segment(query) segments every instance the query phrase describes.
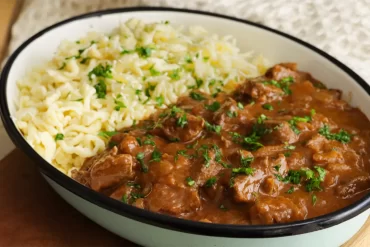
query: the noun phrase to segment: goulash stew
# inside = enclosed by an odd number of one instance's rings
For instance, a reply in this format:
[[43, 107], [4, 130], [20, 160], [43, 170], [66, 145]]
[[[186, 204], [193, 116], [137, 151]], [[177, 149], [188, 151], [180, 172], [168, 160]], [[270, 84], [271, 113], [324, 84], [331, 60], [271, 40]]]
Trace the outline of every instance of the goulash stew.
[[72, 174], [73, 178], [94, 190], [133, 206], [160, 213], [202, 222], [237, 224], [266, 224], [283, 223], [307, 219], [329, 213], [344, 207], [360, 199], [370, 189], [369, 158], [370, 122], [364, 114], [341, 99], [341, 91], [327, 88], [308, 73], [297, 71], [295, 64], [287, 63], [274, 66], [263, 76], [245, 81], [230, 95], [220, 92], [211, 96], [194, 90], [189, 96], [180, 98], [177, 104], [159, 112], [148, 119], [120, 132], [105, 132], [99, 133], [110, 140], [108, 149], [85, 162], [81, 169]]

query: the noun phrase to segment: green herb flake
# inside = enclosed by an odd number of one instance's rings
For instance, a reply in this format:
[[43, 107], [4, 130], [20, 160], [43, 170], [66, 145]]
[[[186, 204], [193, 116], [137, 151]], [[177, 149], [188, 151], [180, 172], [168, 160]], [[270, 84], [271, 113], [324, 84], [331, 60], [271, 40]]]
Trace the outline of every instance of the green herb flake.
[[65, 139], [64, 138], [64, 135], [62, 133], [58, 133], [57, 135], [56, 133], [55, 139], [56, 141], [61, 140]]
[[285, 193], [289, 194], [292, 194], [295, 190], [294, 186], [289, 187], [291, 188]]
[[152, 156], [150, 162], [160, 162], [161, 160], [162, 155], [160, 151], [157, 149], [156, 149], [152, 152]]
[[97, 97], [97, 98], [104, 99], [106, 95], [106, 93], [107, 91], [105, 82], [103, 80], [99, 80], [99, 81], [94, 87], [96, 91]]
[[175, 156], [175, 161], [177, 161], [179, 156], [181, 155], [182, 156], [187, 157], [191, 157], [187, 154], [185, 153], [188, 151], [184, 150], [178, 150]]
[[201, 79], [196, 79], [196, 87], [199, 88], [203, 85], [203, 80]]
[[185, 62], [191, 64], [193, 62], [191, 57], [189, 56], [191, 55], [186, 55], [184, 59], [185, 59]]
[[186, 180], [187, 184], [191, 187], [195, 185], [195, 181], [190, 177], [187, 177]]
[[136, 48], [137, 53], [138, 51], [139, 56], [146, 58], [151, 56], [152, 50], [152, 48], [146, 47], [138, 47], [140, 48]]
[[177, 120], [177, 126], [178, 126], [182, 128], [184, 128], [186, 124], [188, 124], [186, 113], [183, 113]]
[[253, 175], [254, 171], [254, 169], [250, 167], [242, 167], [240, 168], [234, 168], [232, 169], [232, 173], [237, 174]]
[[331, 133], [328, 125], [325, 125], [319, 129], [318, 133], [324, 136], [326, 139], [331, 140], [335, 140], [345, 144], [345, 143], [349, 143], [351, 141], [351, 137], [352, 135], [342, 129], [337, 133]]
[[66, 63], [64, 61], [62, 65], [59, 69], [58, 67], [58, 70], [62, 70], [66, 67]]
[[135, 182], [130, 181], [126, 183], [128, 184], [127, 185], [134, 188], [140, 189], [141, 188], [140, 184], [135, 183]]
[[172, 71], [170, 75], [169, 75], [171, 79], [175, 80], [179, 80], [180, 78], [180, 69], [176, 69]]
[[147, 173], [148, 171], [148, 167], [145, 163], [144, 160], [145, 154], [143, 152], [139, 152], [136, 156], [136, 158], [139, 162], [141, 166], [142, 172]]
[[242, 110], [244, 109], [244, 107], [242, 103], [240, 102], [238, 102], [237, 105], [238, 108]]
[[206, 181], [205, 186], [209, 188], [210, 187], [212, 187], [215, 183], [216, 185], [217, 179], [216, 177], [212, 177], [210, 178]]
[[315, 206], [317, 201], [317, 196], [314, 194], [312, 194], [312, 205]]
[[127, 194], [125, 194], [121, 197], [123, 198], [121, 199], [123, 203], [129, 204], [128, 203], [128, 198]]
[[220, 107], [221, 106], [219, 102], [217, 101], [213, 102], [212, 104], [208, 105], [205, 106], [206, 109], [214, 112], [218, 110]]
[[281, 165], [279, 164], [275, 166], [274, 165], [274, 169], [277, 171], [279, 171], [281, 167]]
[[121, 101], [119, 101], [115, 99], [114, 102], [116, 105], [114, 108], [116, 111], [120, 111], [121, 108], [126, 108], [126, 105]]
[[234, 118], [238, 116], [237, 112], [235, 111], [227, 111], [226, 113], [229, 118]]
[[161, 75], [161, 72], [158, 71], [154, 69], [154, 65], [149, 69], [151, 76], [157, 76]]
[[266, 119], [267, 119], [266, 115], [262, 114], [257, 118], [257, 123], [259, 124], [263, 124]]
[[291, 152], [285, 152], [284, 155], [286, 157], [290, 157], [291, 156]]
[[287, 150], [295, 150], [296, 147], [294, 145], [290, 145], [286, 143], [284, 148]]
[[241, 154], [240, 160], [242, 168], [243, 167], [249, 167], [252, 162], [253, 162], [254, 158], [255, 157], [250, 156], [244, 157], [242, 154], [242, 152], [240, 152]]
[[88, 76], [90, 80], [92, 79], [92, 75], [95, 75], [97, 77], [109, 78], [113, 78], [112, 71], [112, 66], [108, 64], [105, 66], [104, 66], [101, 64], [99, 64], [92, 70], [88, 73]]
[[98, 137], [99, 136], [106, 138], [109, 138], [119, 133], [120, 132], [114, 131], [102, 131], [98, 133]]
[[118, 145], [118, 143], [116, 142], [110, 141], [108, 144], [108, 146], [110, 149], [113, 148], [113, 147]]
[[274, 109], [272, 105], [267, 103], [265, 104], [263, 104], [262, 107], [267, 110], [272, 111]]
[[164, 103], [164, 98], [161, 94], [158, 98], [157, 96], [156, 99], [155, 99], [157, 103], [158, 106], [162, 106]]
[[205, 125], [207, 130], [212, 132], [216, 132], [214, 133], [220, 134], [220, 133], [222, 129], [223, 128], [219, 125], [213, 125], [209, 123], [206, 120]]
[[202, 101], [202, 100], [206, 99], [204, 96], [196, 92], [192, 91], [190, 94], [190, 97], [193, 99], [198, 101]]

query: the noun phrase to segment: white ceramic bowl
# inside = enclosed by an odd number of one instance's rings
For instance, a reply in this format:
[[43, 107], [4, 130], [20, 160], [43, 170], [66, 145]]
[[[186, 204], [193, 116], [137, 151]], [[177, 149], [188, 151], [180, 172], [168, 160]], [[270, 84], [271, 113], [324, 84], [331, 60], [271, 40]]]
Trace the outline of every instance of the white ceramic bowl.
[[86, 216], [107, 229], [129, 240], [145, 246], [246, 246], [250, 247], [277, 246], [339, 246], [356, 233], [365, 222], [369, 214], [367, 210], [370, 206], [370, 194], [354, 204], [339, 211], [319, 217], [297, 222], [265, 226], [231, 225], [211, 224], [184, 220], [139, 209], [104, 196], [81, 185], [57, 170], [37, 154], [25, 140], [15, 126], [11, 117], [15, 110], [15, 100], [18, 94], [16, 82], [30, 67], [50, 59], [60, 42], [64, 39], [74, 40], [91, 30], [107, 32], [121, 22], [133, 17], [139, 18], [145, 21], [157, 21], [168, 20], [172, 23], [190, 25], [200, 24], [212, 32], [225, 35], [230, 34], [236, 37], [239, 45], [243, 50], [253, 50], [261, 53], [273, 63], [286, 62], [297, 62], [301, 70], [310, 72], [329, 87], [342, 90], [346, 96], [349, 92], [353, 96], [347, 98], [353, 106], [359, 107], [370, 118], [370, 86], [350, 69], [329, 55], [306, 43], [281, 32], [250, 22], [224, 16], [196, 11], [164, 8], [130, 8], [103, 11], [80, 16], [56, 24], [36, 34], [19, 47], [9, 59], [1, 75], [0, 101], [2, 117], [6, 130], [16, 145], [37, 162], [42, 174], [54, 189], [68, 202]]

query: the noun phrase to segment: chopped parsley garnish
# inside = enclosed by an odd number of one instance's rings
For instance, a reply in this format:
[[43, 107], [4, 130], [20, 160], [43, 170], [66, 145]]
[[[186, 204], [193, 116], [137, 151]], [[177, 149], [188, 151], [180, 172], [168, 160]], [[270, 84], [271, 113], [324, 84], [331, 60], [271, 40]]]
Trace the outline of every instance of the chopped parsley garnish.
[[264, 114], [261, 114], [257, 119], [257, 123], [259, 124], [263, 124], [264, 122], [267, 118]]
[[262, 107], [267, 110], [272, 111], [274, 109], [272, 105], [267, 103], [265, 104], [263, 104]]
[[126, 194], [122, 196], [122, 202], [127, 204], [128, 202], [128, 198], [127, 194]]
[[177, 161], [179, 156], [181, 155], [185, 157], [191, 157], [187, 154], [185, 153], [188, 151], [184, 150], [178, 150], [175, 156], [175, 161]]
[[227, 111], [226, 113], [228, 117], [233, 118], [237, 117], [237, 115], [238, 115], [236, 111]]
[[132, 50], [125, 50], [125, 49], [121, 51], [122, 56], [124, 54], [130, 54], [135, 52]]
[[214, 112], [218, 110], [220, 107], [221, 106], [219, 102], [216, 101], [212, 103], [213, 104], [207, 105], [205, 107], [206, 109]]
[[106, 138], [109, 138], [115, 135], [115, 134], [119, 134], [118, 133], [117, 131], [102, 131], [98, 133], [98, 137], [99, 136]]
[[250, 106], [254, 105], [255, 103], [254, 99], [253, 101], [252, 99], [249, 103]]
[[180, 139], [176, 137], [173, 137], [169, 138], [169, 141], [174, 142], [179, 142], [180, 140]]
[[178, 113], [182, 112], [182, 109], [179, 108], [175, 106], [174, 105], [171, 109], [170, 114], [171, 117], [175, 117], [176, 115], [176, 113]]
[[223, 128], [219, 125], [213, 125], [209, 123], [206, 120], [205, 125], [207, 130], [212, 132], [216, 132], [214, 133], [220, 134], [220, 133], [222, 129]]
[[143, 197], [145, 196], [139, 193], [131, 192], [130, 197], [131, 195], [132, 203], [134, 203], [137, 199], [141, 198], [145, 198]]
[[136, 156], [136, 158], [139, 162], [141, 166], [142, 171], [145, 173], [149, 172], [148, 171], [148, 167], [145, 163], [144, 160], [145, 154], [143, 152], [139, 152]]
[[57, 135], [56, 133], [55, 139], [56, 141], [61, 140], [65, 139], [64, 138], [64, 135], [62, 133], [58, 133]]
[[308, 168], [303, 168], [299, 170], [289, 170], [287, 176], [283, 177], [279, 174], [275, 174], [276, 178], [280, 181], [287, 183], [298, 184], [300, 183], [302, 179], [306, 182], [305, 187], [306, 191], [309, 192], [316, 190], [316, 191], [320, 191], [322, 190], [320, 184], [320, 183], [324, 181], [325, 176], [326, 172], [323, 168], [316, 166], [313, 168], [317, 171], [317, 175], [316, 176], [314, 171]]
[[142, 146], [142, 141], [140, 137], [136, 137], [136, 141], [138, 142], [139, 146]]
[[88, 73], [88, 76], [90, 80], [92, 79], [92, 75], [95, 75], [97, 77], [109, 78], [113, 78], [112, 73], [112, 66], [108, 64], [105, 66], [104, 66], [101, 64], [99, 64], [92, 70]]
[[205, 184], [206, 187], [212, 187], [215, 183], [216, 185], [217, 179], [216, 177], [212, 177], [208, 179]]
[[244, 107], [242, 103], [240, 101], [239, 103], [238, 101], [237, 106], [239, 109], [244, 109]]
[[157, 103], [158, 106], [162, 106], [164, 103], [164, 98], [161, 94], [158, 98], [157, 96], [156, 99], [155, 99]]
[[147, 140], [146, 138], [142, 143], [144, 145], [148, 145], [155, 146], [156, 145], [154, 141], [152, 140], [150, 136], [147, 136]]
[[291, 188], [285, 193], [289, 194], [292, 194], [293, 193], [295, 189], [294, 186], [289, 187]]
[[190, 55], [186, 55], [185, 58], [185, 62], [190, 64], [191, 62], [192, 64], [192, 60], [190, 56]]
[[219, 163], [221, 162], [222, 156], [221, 150], [216, 144], [212, 144], [214, 145], [212, 146], [215, 151], [215, 161]]
[[104, 99], [106, 95], [106, 85], [104, 81], [103, 80], [99, 80], [99, 81], [94, 87], [96, 91], [97, 97], [98, 98]]
[[59, 69], [58, 67], [58, 70], [62, 70], [66, 67], [66, 63], [64, 61], [62, 65]]
[[187, 184], [192, 187], [193, 186], [195, 185], [195, 181], [190, 177], [187, 177], [186, 180]]
[[205, 162], [205, 166], [207, 169], [210, 165], [211, 157], [210, 159], [209, 152], [209, 147], [206, 145], [201, 145], [200, 149], [199, 150], [203, 151], [202, 157], [203, 157]]
[[269, 84], [282, 89], [286, 95], [290, 95], [292, 93], [289, 87], [294, 81], [294, 78], [290, 76], [282, 79], [278, 82], [274, 80], [266, 81], [262, 83], [265, 84]]
[[121, 108], [126, 108], [126, 105], [121, 101], [115, 99], [114, 102], [116, 105], [114, 108], [116, 111], [120, 111]]
[[291, 152], [285, 152], [284, 155], [286, 157], [290, 157], [291, 156]]
[[190, 93], [190, 97], [195, 100], [200, 101], [205, 100], [203, 99], [207, 99], [205, 97], [200, 94], [193, 91]]
[[234, 168], [232, 169], [232, 173], [237, 174], [253, 175], [254, 169], [250, 167], [243, 167], [239, 168]]
[[86, 57], [84, 58], [79, 62], [82, 64], [86, 64], [91, 58], [90, 57]]
[[249, 167], [252, 162], [253, 162], [254, 158], [255, 157], [250, 156], [244, 157], [241, 152], [240, 163], [241, 161], [241, 166], [244, 167]]
[[253, 151], [254, 150], [256, 150], [263, 146], [263, 144], [259, 142], [260, 136], [257, 135], [256, 132], [253, 132], [251, 135], [244, 138], [244, 143], [247, 147], [249, 149]]
[[126, 183], [128, 184], [127, 185], [131, 187], [133, 187], [139, 189], [141, 188], [140, 184], [135, 183], [135, 182], [130, 181]]
[[169, 75], [171, 79], [175, 80], [179, 80], [180, 78], [180, 74], [179, 76], [180, 70], [181, 69], [176, 69], [172, 71], [170, 75]]
[[110, 148], [114, 148], [113, 147], [118, 145], [118, 143], [116, 142], [110, 141], [108, 144], [109, 149]]
[[196, 79], [196, 87], [199, 88], [203, 85], [203, 80], [201, 79]]
[[186, 113], [183, 113], [177, 120], [177, 126], [178, 126], [182, 128], [184, 128], [185, 125], [188, 124], [187, 117], [186, 118]]
[[347, 143], [351, 141], [351, 137], [352, 135], [342, 129], [337, 133], [331, 133], [328, 125], [324, 125], [323, 127], [318, 130], [318, 133], [322, 135], [327, 139], [330, 140], [334, 140], [338, 141], [342, 143]]
[[284, 148], [288, 150], [295, 150], [296, 147], [294, 145], [290, 145], [286, 144]]
[[146, 47], [138, 47], [140, 48], [136, 48], [137, 53], [138, 51], [139, 56], [146, 58], [151, 56], [152, 50], [152, 48]]
[[162, 73], [154, 69], [154, 64], [149, 70], [151, 75], [154, 76], [158, 76]]
[[155, 149], [152, 153], [152, 160], [151, 158], [150, 162], [160, 162], [161, 160], [162, 155], [160, 151], [157, 149]]
[[315, 206], [317, 201], [317, 196], [314, 194], [312, 194], [312, 205]]
[[278, 165], [274, 166], [274, 169], [277, 171], [279, 171], [281, 166], [279, 163]]
[[316, 110], [315, 109], [311, 109], [310, 113], [311, 117], [311, 118], [316, 114]]
[[145, 94], [148, 98], [151, 97], [151, 91], [154, 91], [156, 87], [156, 85], [148, 84], [148, 85], [145, 90]]
[[297, 128], [296, 124], [298, 123], [296, 122], [309, 122], [313, 119], [309, 116], [305, 116], [303, 117], [294, 117], [288, 121], [289, 124], [291, 128], [297, 135], [300, 134], [301, 131]]
[[166, 23], [166, 25], [170, 23], [167, 19], [164, 23], [165, 25]]

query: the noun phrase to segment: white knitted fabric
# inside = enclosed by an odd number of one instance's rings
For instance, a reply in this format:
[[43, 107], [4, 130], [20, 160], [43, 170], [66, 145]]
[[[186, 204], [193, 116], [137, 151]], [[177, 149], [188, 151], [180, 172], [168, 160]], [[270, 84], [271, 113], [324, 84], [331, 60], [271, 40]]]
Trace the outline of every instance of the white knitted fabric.
[[[12, 29], [12, 35], [8, 54], [15, 50], [24, 40], [44, 28], [54, 23], [73, 16], [93, 11], [112, 8], [135, 6], [164, 6], [194, 9], [220, 13], [260, 23], [290, 34], [310, 43], [327, 52], [350, 67], [370, 83], [370, 0], [24, 0], [24, 4], [20, 14]], [[0, 156], [12, 149], [12, 145], [7, 144], [0, 148]], [[5, 135], [0, 128], [0, 138]]]

